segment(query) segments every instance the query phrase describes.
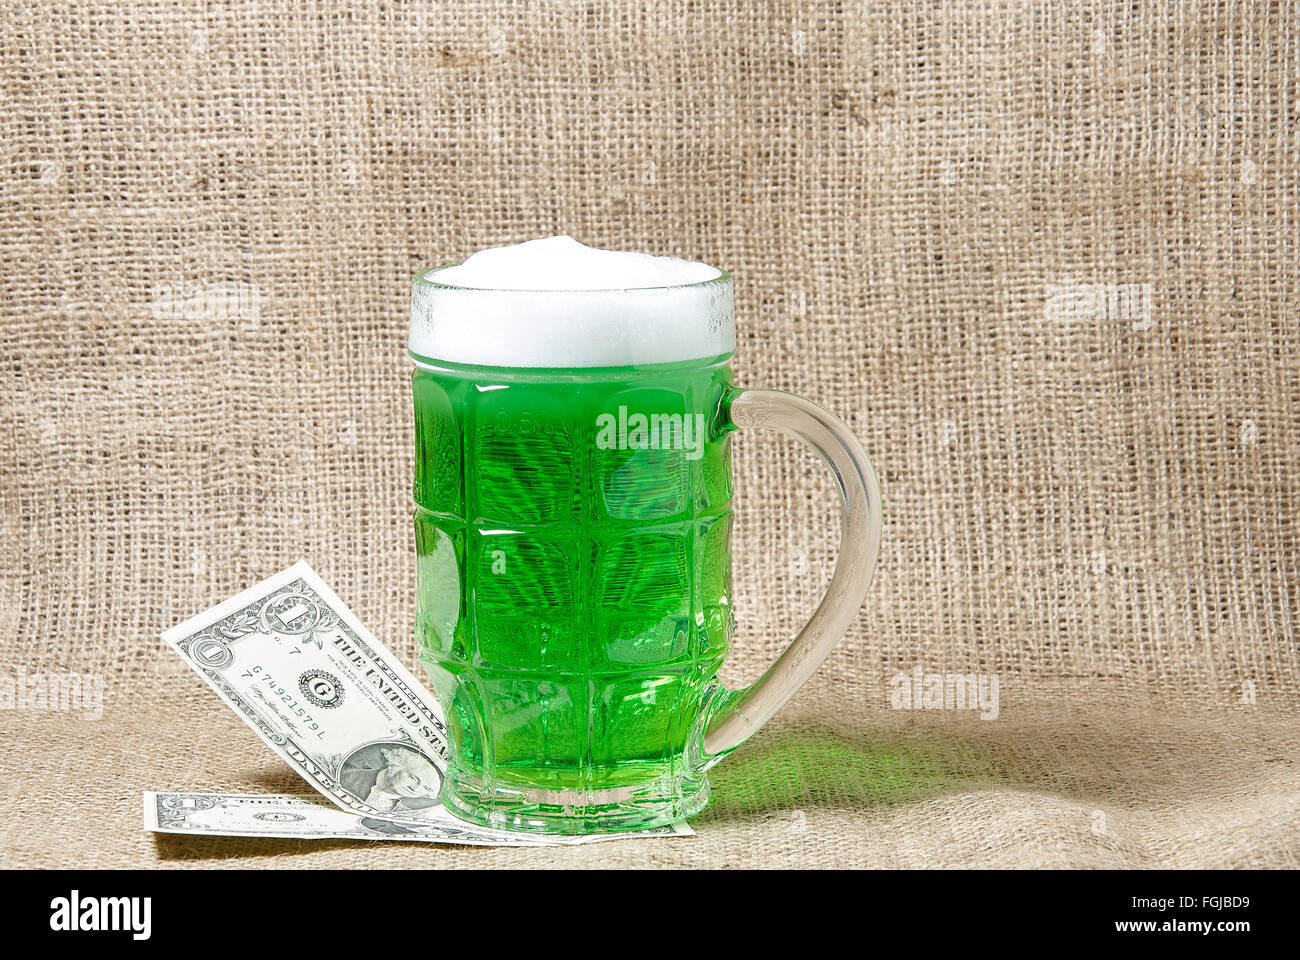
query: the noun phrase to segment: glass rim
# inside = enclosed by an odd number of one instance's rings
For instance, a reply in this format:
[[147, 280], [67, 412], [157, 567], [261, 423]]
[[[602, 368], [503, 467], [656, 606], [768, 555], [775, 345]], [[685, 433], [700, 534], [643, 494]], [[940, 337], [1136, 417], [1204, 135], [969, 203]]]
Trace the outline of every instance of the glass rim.
[[725, 269], [706, 264], [720, 272], [716, 277], [686, 283], [646, 286], [572, 289], [568, 288], [514, 288], [469, 286], [432, 280], [431, 275], [463, 264], [455, 263], [427, 268], [417, 273], [412, 280], [412, 286], [432, 290], [442, 290], [463, 293], [521, 294], [562, 294], [568, 296], [587, 294], [635, 293], [665, 291], [703, 290], [713, 286], [731, 285], [732, 274]]

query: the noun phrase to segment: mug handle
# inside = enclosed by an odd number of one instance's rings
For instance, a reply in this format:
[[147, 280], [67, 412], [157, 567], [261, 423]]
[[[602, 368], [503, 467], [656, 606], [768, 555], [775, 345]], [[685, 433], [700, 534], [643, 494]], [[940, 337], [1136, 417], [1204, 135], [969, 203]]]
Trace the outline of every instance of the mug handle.
[[697, 730], [701, 769], [709, 768], [760, 728], [803, 686], [853, 622], [869, 588], [879, 553], [882, 523], [880, 487], [871, 461], [859, 441], [845, 424], [820, 405], [804, 398], [771, 389], [735, 389], [723, 399], [724, 429], [771, 428], [805, 442], [829, 466], [844, 503], [840, 553], [827, 592], [812, 617], [777, 660], [757, 681], [740, 691], [720, 687], [707, 706]]

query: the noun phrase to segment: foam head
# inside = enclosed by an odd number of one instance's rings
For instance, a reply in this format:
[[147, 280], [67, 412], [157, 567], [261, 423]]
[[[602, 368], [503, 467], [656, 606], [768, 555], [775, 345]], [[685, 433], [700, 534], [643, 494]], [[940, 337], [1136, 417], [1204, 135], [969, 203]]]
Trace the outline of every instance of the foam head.
[[730, 278], [725, 272], [702, 263], [636, 253], [592, 249], [564, 235], [481, 251], [459, 265], [428, 270], [417, 276], [413, 286], [409, 349], [416, 357], [460, 363], [509, 367], [594, 367], [675, 362], [728, 355], [734, 350], [733, 296]]

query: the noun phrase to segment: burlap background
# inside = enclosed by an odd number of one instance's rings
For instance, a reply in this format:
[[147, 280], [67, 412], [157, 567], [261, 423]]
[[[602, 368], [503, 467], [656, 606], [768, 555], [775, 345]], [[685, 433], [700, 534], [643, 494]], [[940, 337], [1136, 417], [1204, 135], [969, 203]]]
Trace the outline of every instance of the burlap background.
[[[1292, 865], [1300, 858], [1300, 659], [1296, 652], [1298, 455], [1300, 14], [1286, 3], [766, 2], [304, 4], [296, 0], [195, 4], [36, 1], [0, 10], [0, 246], [3, 250], [0, 434], [0, 669], [91, 673], [106, 682], [103, 718], [34, 710], [0, 712], [0, 861], [6, 864], [543, 865]], [[409, 651], [414, 573], [408, 502], [412, 443], [404, 340], [410, 275], [482, 247], [561, 231], [595, 244], [691, 256], [729, 267], [737, 278], [740, 381], [802, 392], [844, 415], [878, 461], [886, 508], [885, 545], [873, 595], [849, 637], [781, 717], [716, 771], [716, 799], [691, 840], [622, 842], [557, 852], [152, 838], [137, 823], [142, 789], [293, 789], [293, 777], [158, 644], [161, 629], [304, 557], [385, 641]], [[753, 678], [795, 631], [822, 592], [836, 551], [836, 507], [824, 472], [792, 445], [747, 435], [737, 443], [739, 633], [729, 679]], [[889, 676], [914, 668], [998, 675], [1001, 716], [890, 710]]]

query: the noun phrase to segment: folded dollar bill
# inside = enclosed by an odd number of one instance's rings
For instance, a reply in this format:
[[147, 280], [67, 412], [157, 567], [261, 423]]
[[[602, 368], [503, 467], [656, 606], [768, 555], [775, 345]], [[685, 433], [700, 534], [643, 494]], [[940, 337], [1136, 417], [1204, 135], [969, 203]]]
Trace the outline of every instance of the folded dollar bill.
[[[304, 561], [164, 633], [163, 638], [254, 731], [335, 809], [303, 796], [171, 793], [145, 794], [145, 827], [152, 831], [261, 836], [337, 836], [489, 844], [545, 845], [589, 842], [615, 836], [547, 837], [477, 827], [457, 819], [439, 802], [447, 755], [446, 731], [436, 699], [381, 645]], [[692, 831], [683, 824], [657, 831], [639, 831], [635, 836], [688, 836]]]
[[339, 809], [317, 795], [265, 795], [149, 792], [144, 794], [144, 817], [146, 829], [156, 832], [205, 835], [325, 839], [330, 838], [407, 841], [502, 846], [578, 845], [604, 839], [690, 835], [690, 828], [684, 824], [624, 834], [552, 837], [489, 829], [461, 821], [439, 807], [441, 814], [419, 823], [365, 817]]

